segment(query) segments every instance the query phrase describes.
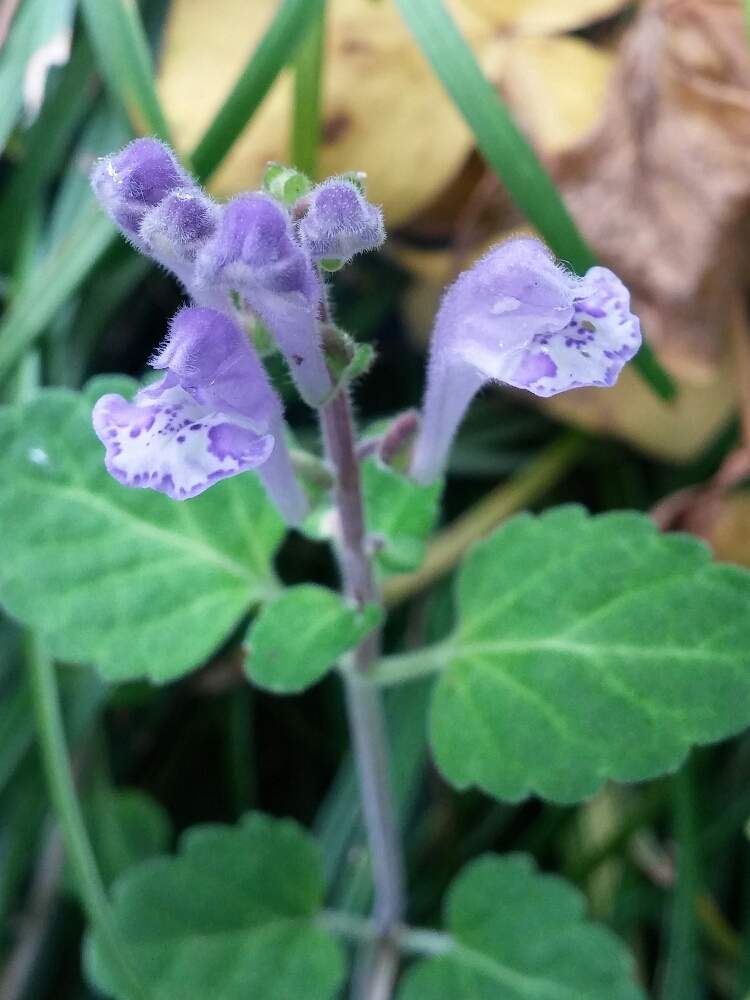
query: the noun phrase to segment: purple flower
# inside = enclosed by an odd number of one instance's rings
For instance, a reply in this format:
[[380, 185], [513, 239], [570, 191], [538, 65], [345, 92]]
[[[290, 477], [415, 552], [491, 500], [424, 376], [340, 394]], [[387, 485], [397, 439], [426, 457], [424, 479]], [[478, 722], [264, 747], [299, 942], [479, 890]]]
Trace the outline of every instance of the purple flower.
[[615, 274], [603, 267], [592, 267], [582, 279], [558, 266], [545, 246], [536, 239], [514, 239], [502, 244], [460, 276], [446, 292], [437, 316], [432, 340], [422, 424], [414, 452], [411, 475], [425, 483], [437, 477], [445, 463], [455, 432], [473, 396], [487, 381], [497, 381], [546, 397], [580, 386], [613, 386], [624, 364], [635, 355], [641, 344], [639, 320], [629, 312], [630, 295]]
[[358, 253], [378, 248], [385, 240], [384, 224], [381, 210], [367, 201], [354, 183], [333, 177], [315, 188], [305, 199], [310, 205], [298, 224], [298, 234], [300, 242], [314, 260], [334, 259], [345, 263]]
[[93, 411], [94, 430], [106, 448], [106, 468], [124, 486], [152, 488], [180, 501], [198, 495], [215, 482], [250, 469], [256, 469], [273, 501], [290, 523], [296, 523], [306, 515], [307, 502], [295, 478], [284, 439], [281, 404], [247, 338], [229, 318], [212, 310], [192, 307], [181, 310], [172, 321], [169, 337], [151, 362], [153, 367], [167, 372], [159, 382], [139, 391], [132, 402], [112, 393], [99, 399]]
[[97, 197], [111, 218], [124, 234], [141, 249], [139, 238], [140, 225], [147, 211], [156, 206], [173, 190], [192, 185], [191, 179], [178, 162], [176, 157], [168, 147], [154, 138], [140, 138], [133, 141], [118, 152], [97, 161], [91, 175], [91, 183]]
[[322, 291], [319, 279], [307, 255], [293, 239], [290, 220], [285, 210], [269, 196], [259, 193], [240, 195], [223, 208], [217, 231], [200, 252], [197, 263], [197, 295], [203, 303], [220, 308], [220, 302], [228, 302], [231, 294], [236, 293], [272, 333], [285, 356], [292, 375], [304, 399], [312, 405], [320, 404], [333, 387], [320, 344], [318, 314]]
[[138, 231], [138, 243], [143, 252], [176, 274], [190, 292], [194, 283], [194, 266], [198, 251], [215, 231], [220, 210], [218, 206], [195, 185], [173, 189], [155, 206], [145, 213]]

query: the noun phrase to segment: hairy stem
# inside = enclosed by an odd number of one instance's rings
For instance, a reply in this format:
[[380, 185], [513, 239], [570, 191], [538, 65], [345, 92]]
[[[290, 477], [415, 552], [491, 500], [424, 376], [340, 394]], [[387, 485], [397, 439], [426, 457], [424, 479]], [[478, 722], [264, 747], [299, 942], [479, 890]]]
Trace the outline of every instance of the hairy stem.
[[[344, 673], [348, 714], [359, 780], [362, 806], [370, 850], [375, 890], [374, 918], [383, 942], [387, 942], [403, 914], [403, 867], [389, 770], [385, 719], [381, 692], [367, 678], [376, 665], [379, 654], [379, 635], [374, 633], [364, 639], [353, 653], [353, 666]], [[379, 600], [370, 557], [367, 552], [365, 524], [359, 463], [356, 456], [354, 426], [350, 401], [346, 392], [341, 391], [319, 411], [326, 452], [335, 475], [334, 493], [339, 522], [337, 551], [346, 594], [360, 606]], [[373, 996], [371, 990], [364, 995]]]
[[148, 1000], [149, 994], [134, 972], [116, 927], [83, 820], [70, 767], [59, 701], [54, 665], [33, 636], [29, 642], [28, 654], [31, 690], [39, 743], [51, 799], [61, 831], [66, 853], [88, 918], [96, 932], [112, 973], [131, 1000]]

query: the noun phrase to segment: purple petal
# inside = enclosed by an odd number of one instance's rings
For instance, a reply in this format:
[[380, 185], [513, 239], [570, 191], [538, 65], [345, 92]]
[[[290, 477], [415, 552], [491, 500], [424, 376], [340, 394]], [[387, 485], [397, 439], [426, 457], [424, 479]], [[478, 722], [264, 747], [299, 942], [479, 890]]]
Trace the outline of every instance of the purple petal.
[[191, 184], [190, 179], [168, 147], [154, 138], [141, 138], [133, 141], [117, 153], [97, 161], [92, 172], [91, 181], [95, 193], [109, 215], [122, 231], [138, 245], [138, 230], [146, 210], [156, 206], [171, 190]]
[[197, 253], [216, 229], [220, 209], [197, 186], [181, 187], [169, 192], [158, 204], [145, 213], [138, 232], [138, 237], [142, 250], [155, 260], [175, 273], [189, 289], [193, 281], [192, 269]]
[[333, 178], [314, 189], [309, 196], [309, 208], [298, 224], [299, 240], [314, 260], [329, 258], [346, 262], [358, 253], [378, 248], [386, 240], [382, 213], [379, 208], [369, 203], [355, 185], [347, 181]]
[[595, 267], [590, 270], [580, 284], [574, 305], [574, 315], [566, 326], [554, 333], [536, 336], [520, 354], [517, 365], [502, 379], [507, 383], [545, 397], [573, 388], [586, 386], [609, 387], [615, 383], [623, 367], [637, 352], [641, 344], [640, 323], [631, 312], [629, 291], [612, 272], [602, 267]]
[[169, 375], [159, 384], [139, 393], [132, 404], [119, 395], [109, 394], [97, 401], [93, 413], [94, 430], [106, 448], [106, 466], [111, 475], [126, 486], [150, 488], [177, 500], [183, 500], [197, 495], [219, 480], [262, 465], [270, 456], [274, 447], [274, 435], [258, 433], [246, 418], [229, 416], [197, 402], [192, 395], [178, 385], [170, 385]]
[[624, 364], [634, 356], [641, 344], [639, 321], [629, 312], [629, 294], [617, 277], [605, 268], [593, 267], [582, 280], [556, 264], [548, 250], [538, 240], [516, 239], [499, 246], [458, 278], [445, 294], [436, 321], [432, 341], [423, 414], [412, 465], [414, 478], [427, 482], [436, 477], [445, 462], [454, 435], [473, 396], [486, 381], [499, 381], [546, 397], [579, 386], [613, 386]]
[[168, 369], [172, 378], [200, 404], [246, 417], [261, 431], [274, 426], [281, 420], [281, 403], [271, 386], [264, 368], [248, 339], [234, 322], [226, 316], [213, 310], [189, 307], [178, 312], [172, 321], [168, 338], [150, 362], [155, 369]]
[[215, 302], [216, 288], [222, 289], [225, 297], [231, 292], [236, 292], [272, 333], [285, 356], [291, 373], [303, 397], [312, 405], [318, 405], [331, 390], [331, 382], [321, 348], [318, 327], [318, 310], [322, 292], [319, 280], [308, 258], [293, 239], [288, 215], [274, 200], [262, 193], [237, 197], [224, 208], [218, 230], [199, 255], [198, 262], [197, 294], [207, 302]]

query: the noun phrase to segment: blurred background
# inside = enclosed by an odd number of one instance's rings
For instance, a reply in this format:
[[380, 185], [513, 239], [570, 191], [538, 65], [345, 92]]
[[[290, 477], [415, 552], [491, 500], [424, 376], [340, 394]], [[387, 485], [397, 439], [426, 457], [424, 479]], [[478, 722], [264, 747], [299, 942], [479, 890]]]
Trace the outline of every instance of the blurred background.
[[[359, 259], [333, 281], [339, 324], [377, 350], [377, 363], [356, 394], [362, 424], [418, 404], [432, 318], [444, 285], [491, 244], [514, 232], [538, 230], [572, 267], [588, 266], [590, 250], [629, 284], [653, 354], [627, 370], [613, 391], [578, 390], [550, 402], [493, 389], [476, 402], [453, 451], [441, 529], [421, 572], [390, 580], [388, 646], [398, 649], [443, 635], [451, 624], [451, 573], [466, 546], [515, 510], [574, 500], [596, 511], [627, 507], [653, 512], [661, 526], [691, 531], [709, 540], [719, 558], [750, 566], [750, 356], [746, 246], [750, 208], [750, 62], [743, 6], [734, 0], [327, 0], [0, 0], [0, 398], [8, 405], [47, 384], [78, 388], [98, 372], [141, 374], [182, 297], [176, 284], [119, 239], [89, 193], [87, 174], [94, 159], [142, 133], [168, 138], [218, 198], [259, 186], [267, 161], [289, 162], [318, 177], [351, 170], [366, 171], [369, 198], [383, 205], [391, 237], [382, 253]], [[750, 997], [750, 868], [745, 824], [750, 814], [750, 738], [696, 752], [679, 776], [635, 787], [609, 787], [583, 806], [562, 809], [532, 800], [515, 808], [447, 788], [424, 757], [425, 691], [412, 684], [390, 704], [396, 773], [414, 889], [411, 922], [436, 921], [444, 888], [465, 861], [485, 849], [532, 851], [545, 869], [563, 872], [587, 894], [591, 912], [625, 938], [651, 995], [668, 1000]], [[370, 888], [340, 697], [334, 678], [301, 697], [278, 699], [247, 688], [232, 643], [199, 672], [164, 688], [134, 683], [107, 689], [90, 668], [64, 663], [59, 670], [66, 727], [86, 820], [107, 881], [133, 861], [170, 848], [179, 832], [196, 821], [232, 821], [250, 807], [295, 817], [313, 828], [323, 843], [331, 903], [366, 909]], [[24, 672], [25, 636], [0, 615], [0, 1000], [81, 1000], [90, 996], [80, 971], [81, 913], [51, 816]], [[326, 549], [294, 534], [279, 556], [284, 579], [334, 581]], [[316, 430], [277, 371], [296, 433], [314, 447]]]

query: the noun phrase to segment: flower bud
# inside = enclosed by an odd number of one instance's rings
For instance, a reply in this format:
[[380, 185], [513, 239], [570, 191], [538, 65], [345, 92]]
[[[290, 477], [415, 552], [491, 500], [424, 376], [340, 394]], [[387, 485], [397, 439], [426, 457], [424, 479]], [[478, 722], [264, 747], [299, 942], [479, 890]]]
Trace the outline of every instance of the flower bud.
[[197, 263], [197, 294], [205, 293], [207, 302], [221, 288], [225, 297], [237, 294], [245, 306], [252, 310], [271, 333], [285, 356], [291, 373], [304, 399], [311, 405], [319, 405], [330, 391], [332, 386], [321, 348], [318, 327], [318, 312], [322, 291], [318, 277], [308, 258], [293, 239], [288, 215], [280, 205], [267, 195], [255, 193], [237, 197], [223, 208], [216, 233], [200, 251]]
[[160, 203], [145, 213], [139, 231], [139, 241], [144, 252], [177, 275], [189, 290], [193, 280], [193, 269], [197, 253], [216, 229], [220, 209], [196, 186], [178, 188], [168, 193]]
[[422, 421], [412, 464], [412, 476], [425, 483], [437, 478], [444, 464], [458, 426], [473, 396], [483, 384], [493, 380], [546, 397], [581, 386], [613, 386], [624, 364], [636, 354], [641, 344], [639, 320], [629, 312], [630, 297], [626, 288], [610, 270], [594, 266], [582, 279], [556, 264], [546, 247], [536, 239], [515, 239], [502, 244], [460, 276], [446, 292], [437, 315], [432, 340]]
[[176, 157], [167, 146], [153, 138], [138, 138], [116, 153], [98, 160], [93, 168], [91, 181], [95, 194], [109, 215], [125, 236], [140, 247], [139, 228], [146, 212], [160, 203], [169, 192], [191, 184], [190, 177], [179, 164]]
[[300, 242], [314, 261], [328, 261], [328, 269], [337, 269], [330, 266], [331, 262], [347, 262], [358, 253], [378, 248], [385, 240], [384, 224], [381, 210], [367, 201], [358, 185], [348, 179], [332, 178], [313, 189], [306, 199], [309, 203], [308, 210], [298, 223], [298, 235]]

